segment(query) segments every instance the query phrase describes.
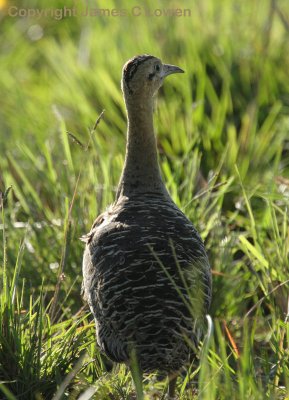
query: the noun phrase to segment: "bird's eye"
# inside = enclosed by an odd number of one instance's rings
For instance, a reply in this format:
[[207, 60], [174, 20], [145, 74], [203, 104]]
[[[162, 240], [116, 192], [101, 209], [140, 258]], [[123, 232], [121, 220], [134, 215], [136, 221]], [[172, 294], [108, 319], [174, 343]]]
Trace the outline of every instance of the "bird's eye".
[[157, 64], [155, 66], [155, 71], [159, 72], [160, 70], [160, 66], [161, 65]]

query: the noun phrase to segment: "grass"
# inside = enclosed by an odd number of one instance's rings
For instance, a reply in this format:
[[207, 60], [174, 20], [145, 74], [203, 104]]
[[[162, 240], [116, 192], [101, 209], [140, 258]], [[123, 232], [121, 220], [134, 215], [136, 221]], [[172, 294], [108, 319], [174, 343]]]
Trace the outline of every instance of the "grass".
[[[126, 123], [124, 106], [119, 82], [123, 63], [138, 52], [154, 54], [185, 69], [186, 74], [168, 79], [158, 96], [155, 119], [162, 172], [168, 188], [175, 202], [195, 224], [206, 243], [213, 272], [213, 300], [210, 312], [214, 328], [210, 341], [199, 351], [200, 364], [191, 366], [177, 382], [177, 391], [180, 399], [289, 399], [288, 253], [289, 249], [288, 201], [289, 195], [289, 61], [288, 4], [285, 0], [178, 2], [193, 11], [190, 18], [150, 17], [73, 17], [58, 21], [50, 17], [34, 18], [9, 17], [5, 11], [12, 3], [1, 0], [0, 85], [0, 172], [2, 244], [0, 248], [1, 272], [0, 347], [0, 399], [129, 399], [134, 393], [130, 374], [124, 366], [112, 366], [100, 356], [95, 341], [93, 322], [80, 297], [82, 245], [78, 238], [88, 231], [96, 215], [113, 201], [124, 157]], [[163, 396], [167, 384], [152, 377], [144, 382], [145, 396]], [[128, 0], [97, 2], [99, 8], [132, 8]], [[45, 7], [39, 0], [22, 0], [22, 8]], [[63, 7], [61, 1], [51, 0], [48, 7]], [[152, 9], [156, 8], [153, 1], [147, 0], [141, 3]], [[160, 7], [173, 7], [173, 1], [159, 2]], [[104, 108], [105, 112], [95, 130], [95, 122]]]

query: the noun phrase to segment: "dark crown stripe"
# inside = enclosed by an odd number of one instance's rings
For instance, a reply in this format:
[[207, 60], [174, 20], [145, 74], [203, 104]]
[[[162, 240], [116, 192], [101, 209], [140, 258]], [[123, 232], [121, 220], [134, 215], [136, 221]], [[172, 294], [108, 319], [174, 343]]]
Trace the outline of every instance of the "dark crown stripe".
[[124, 79], [127, 83], [132, 79], [138, 68], [141, 64], [150, 59], [154, 58], [154, 56], [146, 55], [140, 55], [138, 56], [137, 56], [128, 61], [125, 66], [123, 71], [123, 75]]

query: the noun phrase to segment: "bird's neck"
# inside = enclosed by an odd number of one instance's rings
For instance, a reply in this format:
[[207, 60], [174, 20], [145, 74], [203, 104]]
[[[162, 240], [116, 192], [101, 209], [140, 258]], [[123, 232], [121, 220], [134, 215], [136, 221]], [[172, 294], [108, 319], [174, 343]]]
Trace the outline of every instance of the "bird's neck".
[[123, 195], [129, 197], [134, 194], [147, 193], [154, 193], [169, 196], [161, 177], [158, 161], [157, 147], [153, 124], [153, 98], [145, 100], [137, 98], [126, 99], [128, 123], [127, 140], [125, 161], [117, 193], [117, 198]]

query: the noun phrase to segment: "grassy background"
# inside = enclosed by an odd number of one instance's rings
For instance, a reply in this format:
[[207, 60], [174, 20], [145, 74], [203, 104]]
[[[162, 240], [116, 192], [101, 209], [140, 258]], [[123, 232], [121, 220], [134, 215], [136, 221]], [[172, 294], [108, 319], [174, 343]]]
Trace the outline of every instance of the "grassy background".
[[[200, 367], [192, 366], [178, 383], [178, 394], [181, 399], [284, 399], [289, 397], [288, 257], [289, 247], [288, 209], [289, 178], [289, 8], [287, 0], [158, 1], [145, 0], [140, 3], [150, 9], [178, 7], [191, 9], [191, 17], [74, 17], [57, 20], [50, 17], [32, 18], [9, 17], [7, 11], [12, 2], [1, 0], [0, 79], [0, 189], [2, 193], [1, 244], [0, 377], [0, 399], [128, 399], [133, 392], [130, 374], [123, 366], [108, 367], [100, 356], [95, 344], [93, 323], [80, 297], [82, 245], [78, 238], [89, 230], [95, 216], [113, 201], [124, 158], [126, 119], [120, 86], [121, 68], [126, 60], [136, 54], [150, 53], [185, 69], [186, 74], [169, 78], [158, 95], [155, 119], [162, 172], [173, 199], [195, 224], [205, 241], [213, 271], [213, 299], [211, 314], [214, 321], [214, 333], [209, 344], [200, 353]], [[72, 6], [74, 2], [23, 0], [16, 5], [21, 8], [59, 8]], [[129, 0], [89, 2], [91, 8], [122, 8], [130, 10], [133, 4]], [[145, 387], [146, 396], [162, 396], [166, 383], [148, 380]], [[105, 113], [95, 131], [91, 130], [103, 109]], [[68, 136], [67, 131], [73, 134], [84, 146], [79, 145]]]

